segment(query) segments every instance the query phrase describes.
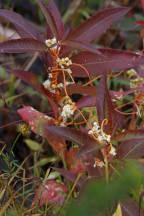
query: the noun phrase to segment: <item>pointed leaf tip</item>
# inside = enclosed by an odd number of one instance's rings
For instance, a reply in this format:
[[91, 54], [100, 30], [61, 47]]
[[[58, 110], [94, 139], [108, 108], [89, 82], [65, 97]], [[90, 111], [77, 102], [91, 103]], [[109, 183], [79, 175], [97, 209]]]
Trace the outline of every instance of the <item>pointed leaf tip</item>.
[[50, 27], [51, 31], [53, 34], [53, 35], [58, 41], [62, 39], [65, 33], [64, 24], [63, 24], [61, 16], [53, 0], [49, 0], [49, 2], [48, 7], [42, 0], [38, 0], [38, 2], [45, 17], [48, 25]]
[[15, 26], [18, 33], [22, 38], [31, 38], [35, 39], [43, 41], [41, 40], [43, 40], [41, 36], [35, 27], [26, 20], [20, 15], [12, 11], [4, 9], [0, 9], [0, 17], [2, 17], [6, 19], [10, 22]]
[[124, 7], [118, 7], [116, 8], [109, 8], [99, 11], [89, 19], [80, 25], [69, 34], [68, 39], [71, 40], [78, 40], [82, 41], [89, 42], [93, 40], [108, 29], [110, 25], [117, 21], [123, 16], [130, 10], [130, 8]]

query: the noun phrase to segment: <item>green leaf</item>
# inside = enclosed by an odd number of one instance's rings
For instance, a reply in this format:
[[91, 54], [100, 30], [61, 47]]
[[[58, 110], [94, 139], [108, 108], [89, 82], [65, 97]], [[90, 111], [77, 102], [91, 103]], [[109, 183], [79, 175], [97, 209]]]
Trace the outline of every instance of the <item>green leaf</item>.
[[28, 139], [25, 140], [25, 141], [27, 145], [30, 149], [34, 151], [38, 151], [43, 152], [44, 151], [40, 145], [40, 144], [35, 141]]
[[47, 164], [47, 163], [54, 162], [58, 159], [55, 157], [46, 157], [48, 158], [43, 158], [40, 160], [39, 160], [38, 164], [39, 166], [43, 166]]

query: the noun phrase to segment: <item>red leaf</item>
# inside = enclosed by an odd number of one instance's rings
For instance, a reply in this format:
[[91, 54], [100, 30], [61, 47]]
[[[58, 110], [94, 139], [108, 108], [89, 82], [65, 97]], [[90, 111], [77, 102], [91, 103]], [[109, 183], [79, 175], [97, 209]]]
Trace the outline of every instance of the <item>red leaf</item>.
[[64, 139], [60, 137], [59, 137], [54, 134], [50, 132], [45, 132], [45, 129], [46, 125], [54, 125], [54, 119], [36, 110], [30, 106], [25, 106], [27, 107], [22, 108], [17, 111], [20, 116], [21, 116], [24, 121], [28, 123], [32, 131], [37, 134], [45, 138], [47, 138], [50, 144], [57, 153], [62, 157], [65, 155], [66, 148], [66, 144]]
[[41, 8], [46, 19], [47, 23], [49, 26], [53, 34], [56, 38], [57, 40], [61, 40], [63, 37], [65, 33], [65, 31], [63, 23], [59, 12], [55, 5], [53, 0], [51, 0], [49, 1], [49, 5], [47, 7], [45, 4], [42, 0], [38, 0], [38, 2]]
[[141, 129], [137, 130], [132, 130], [126, 131], [121, 133], [116, 136], [115, 136], [112, 138], [119, 142], [124, 141], [130, 141], [134, 139], [144, 139], [144, 129]]
[[136, 21], [135, 24], [139, 24], [140, 26], [144, 27], [144, 21]]
[[144, 10], [144, 0], [141, 0], [142, 6]]
[[10, 11], [11, 10], [0, 9], [0, 16], [8, 20], [13, 24], [14, 24], [16, 28], [18, 31], [19, 35], [23, 38], [25, 37], [26, 38], [31, 38], [39, 40], [43, 40], [40, 35], [38, 31], [35, 28], [35, 27], [25, 20], [24, 19], [22, 16], [14, 12]]
[[97, 88], [96, 97], [96, 105], [98, 117], [99, 123], [100, 126], [102, 122], [105, 119], [109, 120], [108, 121], [108, 123], [105, 128], [107, 134], [112, 134], [113, 130], [115, 130], [118, 125], [119, 122], [118, 115], [114, 109], [114, 108], [108, 89], [107, 84], [107, 80], [105, 76], [103, 77], [102, 77]]
[[66, 193], [68, 190], [69, 189], [65, 186], [53, 180], [48, 180], [50, 181], [46, 181], [44, 186], [41, 184], [38, 189], [34, 197], [32, 204], [33, 206], [38, 200], [40, 195], [39, 206], [42, 206], [46, 204], [46, 203], [50, 204], [54, 204], [58, 206], [62, 206], [65, 200], [66, 194]]
[[79, 160], [78, 158], [76, 159], [75, 157], [78, 151], [78, 148], [76, 147], [71, 147], [69, 151], [68, 153], [67, 151], [66, 159], [67, 165], [69, 170], [74, 173], [77, 174], [84, 173], [85, 169], [85, 167], [80, 158]]
[[25, 39], [21, 39], [11, 40], [0, 43], [0, 53], [17, 53], [30, 52], [34, 52], [39, 51], [37, 52], [47, 51], [48, 48], [47, 47], [43, 42], [33, 39], [27, 38], [23, 38]]
[[128, 158], [137, 159], [143, 156], [144, 154], [144, 130], [133, 130], [129, 131], [126, 131], [117, 135], [118, 136], [113, 137], [113, 140], [120, 142], [121, 142], [118, 147], [117, 150], [117, 158]]
[[88, 107], [95, 106], [96, 102], [96, 97], [94, 96], [85, 96], [81, 98], [76, 104], [77, 107], [79, 108]]
[[7, 73], [8, 72], [12, 73], [25, 82], [30, 85], [38, 91], [46, 96], [46, 92], [43, 86], [38, 80], [37, 76], [33, 73], [29, 71], [19, 70], [13, 70], [7, 69]]
[[55, 115], [56, 117], [58, 113], [58, 107], [56, 103], [55, 103], [51, 97], [51, 93], [45, 90], [43, 86], [38, 80], [37, 76], [33, 73], [29, 71], [17, 70], [6, 70], [11, 73], [12, 73], [25, 82], [41, 93], [46, 96], [49, 101], [50, 104]]
[[[68, 85], [67, 88], [67, 92], [69, 96], [73, 94], [86, 94], [95, 96], [96, 92], [96, 86], [84, 86], [77, 84], [70, 84], [72, 85]], [[65, 95], [65, 92], [64, 89], [61, 93], [61, 95]]]
[[123, 16], [130, 10], [129, 8], [121, 7], [117, 8], [109, 8], [102, 10], [98, 12], [89, 19], [80, 25], [73, 31], [70, 33], [67, 39], [72, 40], [77, 40], [82, 41], [89, 42], [93, 40], [101, 34], [106, 31], [107, 28], [113, 23], [117, 21]]
[[65, 40], [60, 44], [64, 45], [72, 47], [72, 48], [81, 49], [94, 53], [99, 54], [97, 55], [102, 55], [102, 53], [99, 53], [101, 52], [97, 49], [96, 48], [95, 46], [87, 43], [81, 42], [83, 41], [71, 40]]
[[58, 136], [64, 137], [64, 138], [68, 140], [76, 143], [81, 146], [85, 145], [85, 144], [89, 145], [88, 144], [94, 145], [96, 149], [98, 147], [97, 144], [96, 140], [91, 136], [79, 130], [77, 130], [73, 128], [63, 127], [53, 126], [49, 127], [51, 126], [46, 126], [46, 131], [49, 131], [57, 135]]
[[132, 88], [127, 91], [122, 92], [114, 91], [111, 90], [110, 92], [111, 96], [115, 99], [120, 99], [124, 97], [129, 94], [134, 93], [132, 92], [144, 90], [144, 87], [142, 86], [138, 86], [140, 87]]
[[[107, 71], [116, 70], [120, 70], [125, 69], [132, 68], [144, 63], [144, 56], [136, 54], [132, 52], [122, 51], [123, 50], [105, 49], [99, 49], [99, 51], [104, 55], [102, 56], [93, 53], [87, 52], [80, 52], [79, 54], [75, 55], [71, 58], [72, 62], [75, 63], [80, 64], [87, 69], [91, 76], [93, 76], [103, 74], [109, 72]], [[72, 65], [71, 67], [73, 74], [73, 76], [80, 77], [87, 77], [87, 73], [80, 67]]]
[[[91, 143], [87, 143], [82, 146], [81, 147], [79, 151], [78, 152], [75, 157], [77, 158], [86, 157], [88, 157], [86, 156], [94, 153], [98, 154], [97, 153], [97, 150], [103, 147], [104, 146], [100, 145], [95, 139], [95, 144]], [[91, 156], [90, 157], [91, 159]]]

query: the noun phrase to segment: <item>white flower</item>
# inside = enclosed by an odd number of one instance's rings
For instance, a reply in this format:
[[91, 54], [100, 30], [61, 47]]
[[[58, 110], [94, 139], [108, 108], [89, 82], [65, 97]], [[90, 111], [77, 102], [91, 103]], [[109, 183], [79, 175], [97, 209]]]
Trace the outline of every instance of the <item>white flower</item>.
[[112, 135], [108, 135], [104, 133], [103, 134], [103, 138], [108, 142], [110, 142], [111, 136]]
[[[45, 44], [49, 47], [50, 47], [55, 44], [57, 43], [55, 36], [54, 38], [45, 40]], [[53, 48], [52, 47], [52, 49], [53, 49]]]
[[74, 108], [73, 105], [69, 104], [66, 104], [63, 108], [62, 113], [61, 111], [61, 116], [65, 119], [66, 119], [72, 116], [74, 112]]
[[95, 135], [96, 133], [97, 137], [97, 140], [98, 138], [99, 142], [101, 142], [105, 141], [110, 142], [111, 136], [112, 135], [108, 135], [106, 134], [102, 131], [101, 131], [100, 127], [97, 122], [94, 122], [93, 125], [92, 129], [88, 131], [88, 134], [94, 134]]
[[56, 86], [59, 88], [63, 88], [64, 87], [63, 83], [60, 83]]
[[54, 77], [53, 76], [52, 73], [49, 73], [48, 76], [50, 78]]
[[93, 134], [93, 132], [94, 131], [90, 130], [89, 129], [88, 134]]
[[67, 57], [63, 58], [59, 59], [61, 58], [57, 58], [57, 62], [61, 68], [64, 68], [64, 66], [69, 67], [72, 63], [72, 61]]
[[99, 135], [98, 138], [99, 142], [103, 142], [104, 141], [104, 137], [101, 135]]
[[97, 133], [100, 133], [100, 127], [96, 121], [95, 123], [94, 121], [92, 130]]
[[55, 87], [53, 83], [51, 86], [51, 82], [48, 78], [47, 80], [43, 82], [43, 85], [45, 89], [50, 91], [51, 93], [55, 94], [55, 90], [56, 86]]
[[112, 145], [111, 148], [110, 153], [113, 157], [114, 156], [117, 154], [115, 149]]
[[44, 88], [48, 90], [49, 90], [51, 85], [51, 81], [48, 79], [44, 81], [43, 84]]
[[88, 134], [96, 134], [94, 133], [99, 134], [100, 132], [100, 128], [97, 122], [94, 122], [93, 125], [92, 129], [88, 131]]

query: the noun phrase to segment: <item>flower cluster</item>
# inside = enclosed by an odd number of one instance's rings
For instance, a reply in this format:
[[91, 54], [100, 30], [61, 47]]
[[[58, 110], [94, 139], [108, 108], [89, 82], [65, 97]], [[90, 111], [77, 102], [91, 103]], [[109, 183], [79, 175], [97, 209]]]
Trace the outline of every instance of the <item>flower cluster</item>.
[[95, 135], [96, 135], [96, 139], [97, 138], [99, 142], [104, 142], [105, 141], [110, 142], [111, 136], [104, 133], [100, 128], [100, 127], [97, 122], [94, 122], [93, 125], [92, 129], [88, 131], [88, 134]]
[[[57, 48], [57, 42], [55, 36], [54, 38], [45, 40], [45, 44], [48, 45], [46, 46], [52, 50], [56, 48]], [[53, 45], [54, 45], [54, 46], [53, 47]]]
[[[55, 94], [55, 92], [56, 94], [55, 89], [60, 88], [58, 89], [63, 88], [64, 90], [64, 84], [62, 83], [61, 82], [56, 85], [57, 84], [52, 84], [51, 78], [50, 80], [49, 78], [43, 82], [43, 85], [45, 89], [50, 91], [51, 93]], [[73, 84], [73, 82], [67, 81], [65, 83], [66, 87], [67, 86], [71, 84]]]
[[64, 105], [64, 106], [62, 110], [61, 115], [63, 117], [64, 121], [68, 119], [66, 118], [69, 118], [73, 115], [74, 111], [74, 106], [71, 104], [68, 104]]
[[59, 65], [61, 69], [62, 67], [62, 69], [66, 67], [70, 67], [68, 66], [72, 65], [72, 61], [67, 57], [63, 58], [59, 59], [61, 58], [57, 58], [57, 62]]
[[[116, 151], [114, 147], [112, 146], [111, 141], [111, 135], [109, 135], [105, 133], [104, 132], [102, 127], [103, 125], [103, 123], [101, 127], [100, 127], [96, 121], [93, 123], [93, 127], [88, 132], [88, 134], [92, 135], [101, 143], [107, 142], [106, 143], [106, 145], [102, 148], [102, 152], [104, 159], [104, 161], [99, 159], [100, 158], [96, 158], [96, 159], [93, 166], [95, 169], [95, 167], [99, 167], [101, 168], [105, 166], [105, 157], [108, 158], [110, 157], [108, 156], [114, 156], [116, 155]], [[103, 153], [104, 152], [106, 153]]]
[[55, 89], [58, 88], [64, 88], [64, 84], [62, 83], [58, 83], [57, 85], [53, 84], [52, 83], [50, 79], [48, 79], [44, 81], [43, 84], [44, 88], [50, 91], [50, 92], [55, 94]]

